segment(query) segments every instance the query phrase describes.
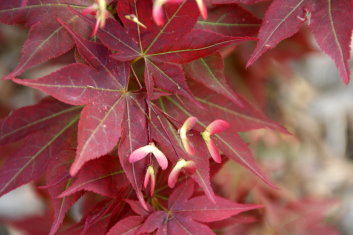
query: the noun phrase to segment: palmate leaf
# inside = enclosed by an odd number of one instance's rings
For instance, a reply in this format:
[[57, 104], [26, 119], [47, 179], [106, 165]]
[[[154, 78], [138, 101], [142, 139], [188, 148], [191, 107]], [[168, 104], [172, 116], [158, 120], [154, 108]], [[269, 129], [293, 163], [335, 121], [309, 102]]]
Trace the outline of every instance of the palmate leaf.
[[[75, 105], [86, 105], [81, 114], [78, 133], [78, 146], [76, 159], [71, 168], [71, 175], [76, 174], [81, 167], [86, 161], [97, 158], [106, 154], [112, 150], [117, 143], [121, 133], [121, 122], [124, 115], [125, 103], [124, 95], [129, 74], [129, 68], [127, 64], [107, 59], [100, 54], [107, 51], [98, 44], [84, 40], [70, 30], [84, 59], [89, 63], [95, 66], [96, 69], [83, 64], [71, 64], [53, 73], [41, 78], [33, 80], [28, 80], [14, 79], [15, 82], [36, 88], [41, 90], [64, 102]], [[65, 28], [70, 29], [67, 24], [61, 22]]]
[[185, 184], [181, 185], [173, 191], [168, 200], [168, 211], [156, 211], [150, 214], [138, 231], [137, 234], [150, 233], [157, 230], [157, 234], [215, 234], [210, 228], [202, 223], [217, 221], [225, 219], [243, 212], [255, 209], [262, 207], [258, 205], [253, 205], [239, 204], [217, 196], [215, 198], [215, 203], [210, 201], [206, 196], [200, 196], [194, 197], [190, 199], [193, 193], [194, 186], [192, 181], [187, 181]]
[[242, 36], [256, 36], [261, 24], [261, 20], [252, 15], [251, 13], [246, 10], [235, 4], [230, 5], [226, 5], [218, 6], [209, 10], [207, 19], [198, 19], [196, 26], [196, 28], [204, 29], [213, 31], [224, 35], [237, 37]]
[[[192, 98], [186, 84], [185, 79], [180, 66], [170, 64], [170, 65], [163, 63], [157, 63], [150, 59], [146, 60], [146, 71], [145, 76], [148, 92], [150, 97], [152, 96], [153, 88], [156, 79], [156, 84], [162, 84], [164, 89], [178, 93], [188, 97], [192, 100]], [[108, 20], [107, 27], [98, 30], [97, 37], [109, 48], [118, 51], [118, 53], [115, 58], [122, 61], [129, 61], [140, 57], [144, 52], [142, 47], [143, 39], [140, 42], [141, 46], [127, 34], [117, 21], [113, 20]], [[95, 21], [86, 17], [81, 17], [93, 26]], [[151, 46], [155, 44], [160, 45], [157, 40], [153, 41], [149, 36], [149, 41], [151, 41]], [[164, 36], [155, 36], [159, 38]], [[137, 27], [133, 24], [134, 29]]]
[[[81, 107], [73, 107], [54, 100], [51, 98], [46, 98], [38, 104], [19, 109], [3, 120], [2, 123], [3, 128], [2, 137], [12, 137], [2, 139], [6, 141], [15, 141], [27, 136], [22, 144], [27, 144], [21, 147], [13, 154], [9, 156], [8, 161], [3, 167], [1, 171], [0, 178], [4, 177], [10, 181], [5, 184], [1, 184], [3, 192], [9, 191], [16, 187], [34, 180], [47, 171], [47, 184], [51, 186], [48, 191], [53, 201], [54, 213], [51, 230], [50, 234], [54, 234], [62, 222], [66, 212], [78, 198], [78, 193], [71, 197], [59, 199], [57, 197], [69, 182], [69, 178], [68, 169], [74, 156], [69, 149], [71, 145], [72, 133], [77, 128], [73, 128], [76, 124]], [[10, 166], [14, 171], [11, 179], [8, 179], [10, 170], [4, 170]], [[63, 126], [62, 131], [57, 127]], [[63, 127], [66, 121], [67, 125]], [[58, 131], [57, 133], [51, 131]]]
[[[0, 181], [5, 191], [38, 177], [47, 170], [47, 186], [53, 204], [55, 217], [50, 234], [57, 232], [68, 210], [85, 191], [88, 199], [82, 204], [83, 218], [62, 234], [135, 234], [141, 233], [172, 234], [214, 234], [208, 223], [226, 219], [245, 211], [260, 208], [256, 205], [241, 205], [215, 195], [210, 181], [221, 165], [210, 165], [210, 155], [201, 133], [210, 122], [222, 118], [231, 124], [231, 130], [211, 136], [222, 155], [234, 160], [252, 171], [270, 185], [270, 181], [257, 166], [248, 147], [236, 133], [262, 127], [285, 132], [283, 128], [271, 121], [241, 98], [227, 85], [223, 72], [223, 59], [218, 52], [222, 48], [253, 38], [245, 37], [255, 34], [259, 21], [248, 12], [234, 4], [217, 6], [211, 10], [209, 20], [200, 20], [196, 0], [180, 1], [176, 4], [168, 3], [163, 6], [163, 15], [167, 18], [163, 26], [157, 26], [152, 18], [152, 0], [112, 0], [107, 8], [113, 17], [109, 16], [105, 26], [100, 25], [96, 39], [86, 40], [87, 23], [93, 28], [101, 19], [98, 10], [96, 17], [80, 15], [79, 11], [93, 3], [92, 8], [103, 6], [106, 11], [105, 1], [61, 0], [5, 0], [0, 5], [0, 22], [25, 23], [32, 27], [18, 66], [9, 76], [14, 82], [38, 89], [67, 104], [54, 105], [43, 102], [36, 106], [22, 109], [0, 122], [0, 146], [21, 140], [19, 150], [10, 156], [4, 166], [4, 177]], [[76, 62], [41, 78], [31, 80], [14, 78], [33, 66], [59, 56], [75, 46]], [[136, 162], [130, 163], [132, 152], [146, 145], [160, 149], [166, 156], [169, 166], [159, 167], [154, 157], [148, 155]], [[195, 147], [195, 155], [186, 152], [178, 130], [189, 116], [197, 116], [201, 122], [188, 131], [190, 141]], [[168, 189], [168, 176], [181, 158], [196, 166], [195, 172], [181, 170], [176, 190]], [[152, 168], [158, 188], [150, 197], [142, 187], [146, 170]], [[254, 3], [260, 0], [224, 0], [223, 3]], [[144, 84], [138, 83], [143, 80], [138, 78], [143, 72], [144, 68]], [[201, 187], [194, 193], [194, 181]], [[138, 81], [128, 81], [133, 74]], [[78, 134], [73, 133], [78, 122]], [[17, 170], [10, 178], [6, 174]], [[186, 77], [195, 81], [186, 82]], [[135, 212], [140, 216], [131, 216]], [[130, 75], [130, 68], [135, 69]]]
[[0, 195], [2, 195], [21, 185], [36, 179], [45, 172], [50, 161], [59, 155], [61, 151], [69, 148], [67, 141], [74, 131], [79, 117], [77, 111], [75, 110], [64, 115], [52, 125], [44, 130], [40, 130], [29, 135], [25, 138], [23, 144], [18, 150], [8, 157], [2, 167], [0, 181]]
[[[275, 0], [269, 7], [264, 18], [258, 35], [259, 40], [255, 49], [248, 62], [247, 67], [253, 63], [265, 52], [269, 49], [274, 47], [281, 41], [291, 36], [298, 31], [301, 25], [307, 20], [317, 42], [322, 50], [330, 56], [334, 61], [340, 72], [341, 77], [344, 83], [348, 83], [350, 79], [350, 70], [348, 65], [348, 61], [350, 57], [350, 51], [351, 33], [353, 29], [353, 13], [352, 15], [353, 3], [349, 0], [336, 1], [326, 0], [288, 0], [290, 1]], [[310, 19], [306, 16], [310, 13]], [[342, 22], [349, 22], [343, 25]]]
[[22, 49], [21, 57], [19, 63], [12, 73], [8, 74], [4, 79], [10, 79], [21, 74], [28, 69], [36, 65], [40, 64], [64, 54], [74, 47], [74, 42], [64, 28], [55, 20], [59, 17], [72, 25], [76, 32], [85, 35], [88, 33], [88, 28], [84, 26], [83, 22], [68, 9], [71, 7], [77, 9], [82, 9], [88, 6], [89, 2], [81, 0], [68, 0], [59, 2], [54, 0], [38, 1], [40, 0], [29, 0], [26, 6], [21, 7], [21, 0], [6, 1], [0, 5], [0, 22], [11, 24], [24, 23], [31, 26], [28, 37]]
[[[130, 143], [124, 144], [127, 137], [133, 138], [146, 130], [146, 127], [139, 127], [132, 133], [129, 129], [132, 125], [136, 125], [137, 112], [131, 115], [134, 115], [126, 120], [135, 123], [122, 124], [123, 118], [131, 112], [136, 104], [143, 105], [144, 101], [143, 96], [126, 93], [126, 87], [129, 73], [128, 64], [109, 59], [107, 50], [99, 44], [87, 41], [83, 39], [72, 31], [68, 25], [61, 21], [62, 25], [70, 32], [76, 42], [79, 51], [84, 60], [95, 68], [82, 64], [75, 64], [69, 65], [47, 76], [33, 80], [26, 80], [14, 79], [15, 82], [39, 89], [67, 103], [78, 105], [86, 105], [82, 111], [79, 124], [78, 139], [78, 146], [76, 159], [71, 168], [71, 174], [75, 175], [85, 162], [99, 157], [108, 153], [117, 145], [122, 132], [123, 127], [125, 136], [121, 141], [122, 146], [128, 146], [119, 148], [119, 154], [122, 166], [128, 178], [136, 191], [139, 192], [142, 184], [139, 175], [144, 174], [144, 169], [147, 164], [140, 163], [132, 164], [128, 162], [128, 155], [136, 148], [135, 143], [129, 147]], [[145, 125], [145, 113], [141, 113], [141, 123]], [[133, 100], [138, 98], [138, 102]]]
[[[1, 130], [0, 134], [1, 144], [5, 144], [25, 138], [22, 144], [8, 159], [2, 167], [0, 175], [1, 181], [1, 195], [21, 185], [36, 179], [46, 171], [49, 163], [49, 169], [56, 169], [48, 172], [50, 176], [47, 182], [49, 184], [56, 184], [48, 189], [50, 195], [52, 196], [54, 209], [54, 218], [51, 231], [51, 235], [58, 229], [64, 217], [66, 212], [78, 198], [76, 194], [69, 198], [58, 199], [56, 198], [69, 179], [68, 171], [64, 173], [52, 165], [59, 164], [56, 159], [70, 159], [71, 155], [67, 150], [70, 146], [71, 135], [78, 120], [78, 115], [81, 107], [73, 107], [49, 98], [45, 98], [39, 104], [19, 109], [1, 121]], [[67, 177], [67, 180], [57, 183], [57, 180], [62, 180], [63, 175]], [[61, 168], [66, 165], [60, 165]]]
[[[15, 82], [39, 89], [47, 93], [64, 102], [76, 105], [82, 105], [87, 104], [82, 112], [79, 124], [77, 157], [71, 169], [71, 174], [76, 174], [81, 166], [87, 161], [101, 156], [110, 152], [117, 142], [120, 136], [120, 123], [123, 116], [125, 105], [120, 88], [102, 72], [98, 72], [85, 65], [77, 64], [66, 66], [66, 67], [45, 77], [34, 80], [26, 80], [14, 79]], [[121, 72], [126, 74], [126, 66], [122, 65]]]
[[[152, 13], [148, 10], [153, 5], [148, 1], [124, 1], [120, 1], [119, 6], [122, 9], [121, 18], [127, 28], [126, 32], [117, 21], [112, 20], [108, 20], [107, 27], [98, 30], [97, 35], [103, 44], [112, 50], [119, 51], [112, 56], [119, 61], [127, 61], [145, 59], [145, 80], [148, 96], [151, 100], [154, 85], [173, 93], [183, 95], [193, 101], [191, 94], [185, 81], [185, 78], [180, 66], [174, 64], [186, 63], [191, 61], [208, 55], [228, 45], [251, 39], [244, 37], [234, 37], [224, 36], [220, 34], [202, 30], [192, 30], [196, 22], [198, 15], [197, 5], [192, 1], [185, 1], [180, 4], [167, 4], [165, 11], [167, 18], [165, 23], [162, 27], [158, 27], [151, 21]], [[147, 30], [139, 25], [126, 20], [123, 16], [132, 14], [136, 15], [142, 24], [147, 25]], [[95, 24], [94, 20], [80, 15], [80, 17], [93, 26]]]

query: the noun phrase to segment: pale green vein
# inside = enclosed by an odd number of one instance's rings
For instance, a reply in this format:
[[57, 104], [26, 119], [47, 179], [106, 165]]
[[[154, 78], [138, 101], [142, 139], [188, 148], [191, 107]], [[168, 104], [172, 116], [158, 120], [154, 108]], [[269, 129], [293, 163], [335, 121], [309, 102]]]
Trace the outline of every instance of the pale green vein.
[[188, 230], [175, 216], [174, 218], [175, 220], [184, 231], [188, 234], [193, 235], [193, 233]]
[[70, 7], [74, 8], [83, 9], [87, 7], [87, 6], [74, 5], [68, 4], [64, 4], [56, 3], [50, 4], [51, 3], [47, 4], [33, 5], [28, 5], [23, 7], [19, 7], [8, 9], [6, 9], [0, 10], [0, 13], [9, 12], [19, 10], [24, 10], [37, 8], [58, 7]]
[[332, 4], [331, 0], [328, 0], [328, 12], [330, 24], [335, 41], [336, 45], [337, 45], [340, 56], [340, 59], [346, 74], [347, 74], [346, 68], [344, 60], [343, 52], [340, 44], [339, 41], [335, 26], [334, 27], [334, 23], [332, 13]]
[[225, 44], [226, 44], [238, 41], [239, 40], [232, 39], [231, 40], [219, 42], [208, 46], [197, 48], [192, 48], [177, 50], [173, 51], [159, 52], [161, 53], [148, 54], [148, 56], [156, 56], [170, 54], [176, 53], [189, 52], [199, 51], [204, 50], [218, 46]]
[[163, 75], [162, 76], [166, 78], [170, 81], [176, 86], [177, 86], [178, 89], [181, 89], [185, 91], [186, 92], [188, 92], [184, 90], [186, 89], [184, 89], [172, 78], [161, 69], [155, 64], [150, 60], [147, 58], [146, 57], [146, 62], [147, 62], [154, 66], [158, 71], [159, 72]]
[[[131, 126], [131, 117], [129, 103], [128, 99], [126, 99], [126, 112], [127, 116], [128, 130], [129, 145], [130, 153], [128, 154], [131, 154], [133, 150], [132, 147], [132, 136], [134, 136], [130, 133], [132, 133]], [[137, 179], [135, 169], [135, 163], [132, 163], [132, 167], [131, 165], [132, 170], [133, 178], [136, 189], [139, 189], [138, 182], [137, 184]], [[140, 192], [136, 191], [136, 193], [138, 197], [140, 196]]]
[[219, 81], [214, 73], [211, 69], [210, 67], [202, 57], [200, 60], [202, 64], [206, 69], [208, 73], [209, 73], [212, 79], [213, 80], [227, 93], [228, 93], [229, 96], [232, 97], [234, 96], [224, 85], [223, 83]]
[[193, 209], [186, 209], [176, 210], [172, 211], [175, 213], [176, 211], [176, 213], [181, 212], [207, 212], [218, 211], [222, 210], [220, 211], [225, 211], [240, 210], [245, 208], [243, 207], [235, 207], [230, 208], [209, 208]]
[[274, 124], [270, 122], [260, 119], [252, 117], [248, 115], [237, 112], [233, 110], [228, 109], [224, 107], [208, 101], [198, 97], [195, 97], [196, 100], [202, 103], [206, 104], [210, 106], [218, 109], [231, 114], [240, 118], [241, 118], [258, 123], [270, 126], [272, 126], [277, 129], [279, 128]]
[[[62, 88], [79, 89], [87, 89], [100, 91], [105, 92], [122, 92], [126, 90], [124, 89], [114, 89], [104, 88], [96, 87], [88, 85], [87, 86], [65, 85], [60, 85], [52, 84], [54, 85], [49, 84], [39, 83], [32, 83], [31, 82], [27, 83], [27, 84], [31, 86], [32, 84], [36, 86], [45, 87], [58, 88]], [[26, 82], [24, 82], [25, 85]]]
[[87, 140], [84, 144], [80, 152], [80, 155], [78, 156], [82, 157], [84, 154], [88, 146], [91, 141], [95, 136], [99, 129], [110, 115], [114, 110], [115, 113], [115, 107], [119, 104], [122, 99], [123, 96], [120, 96], [117, 100], [110, 108], [106, 114], [104, 116], [99, 122], [96, 127], [91, 134]]
[[[189, 116], [194, 116], [189, 112], [183, 107], [172, 98], [167, 96], [165, 98], [175, 105], [178, 108], [184, 113]], [[208, 126], [203, 123], [199, 121], [198, 122], [202, 127], [206, 128]]]
[[16, 173], [12, 178], [8, 180], [8, 181], [0, 190], [0, 194], [6, 190], [8, 186], [12, 184], [17, 177], [31, 164], [35, 161], [35, 159], [39, 156], [50, 146], [67, 130], [79, 120], [79, 115], [74, 118], [63, 128], [56, 134], [43, 146], [32, 156], [31, 156], [30, 160], [25, 163]]
[[173, 14], [167, 21], [163, 26], [162, 29], [161, 29], [153, 40], [144, 52], [144, 54], [148, 54], [147, 53], [151, 48], [158, 40], [162, 34], [163, 34], [165, 30], [173, 20], [175, 17], [179, 12], [186, 2], [185, 0], [182, 4], [180, 4], [178, 8]]
[[[100, 64], [109, 75], [120, 87], [122, 87], [121, 83], [117, 80], [117, 78], [113, 75], [111, 71], [101, 60], [97, 58], [96, 61]], [[94, 58], [98, 57], [85, 45], [85, 44], [80, 37], [79, 37], [74, 33], [71, 34], [79, 41], [79, 42], [82, 47]]]
[[123, 45], [128, 48], [132, 51], [137, 54], [140, 54], [140, 52], [136, 50], [124, 41], [119, 38], [118, 38], [113, 34], [109, 31], [108, 31], [104, 28], [100, 28], [100, 30], [108, 35]]
[[[58, 213], [58, 217], [57, 215], [54, 224], [53, 222], [52, 229], [57, 227], [58, 225], [59, 227], [59, 223], [63, 222], [61, 221], [63, 220], [59, 221], [59, 217], [60, 219], [62, 212], [63, 214], [63, 209], [65, 201], [66, 201], [66, 197], [62, 198], [60, 206]], [[65, 187], [65, 190], [70, 186], [72, 182], [72, 178], [70, 179], [69, 179]]]
[[221, 27], [258, 27], [261, 25], [259, 24], [251, 24], [235, 23], [230, 23], [216, 22], [206, 21], [201, 20], [197, 21], [197, 24], [202, 25], [216, 26]]
[[[26, 60], [22, 63], [20, 67], [15, 70], [17, 71], [21, 71], [31, 60], [37, 53], [39, 50], [43, 48], [45, 44], [47, 44], [50, 39], [51, 39], [60, 32], [63, 28], [63, 26], [60, 26], [55, 30], [37, 46]], [[69, 20], [69, 23], [71, 23], [75, 21], [77, 17], [76, 15]]]
[[[264, 47], [266, 45], [273, 35], [282, 24], [292, 15], [294, 11], [298, 9], [299, 7], [305, 0], [301, 0], [295, 7], [293, 7], [291, 11], [281, 20], [271, 32], [269, 35], [262, 44], [262, 46], [258, 48], [260, 48]], [[259, 49], [252, 57], [252, 58], [256, 58], [256, 57], [261, 51], [261, 49]]]
[[21, 127], [14, 130], [4, 135], [0, 136], [0, 140], [5, 138], [18, 132], [22, 130], [30, 127], [40, 123], [54, 118], [59, 116], [82, 108], [81, 106], [75, 106], [50, 115], [32, 122], [28, 124], [21, 126]]
[[107, 174], [103, 175], [99, 177], [88, 180], [74, 187], [76, 189], [78, 188], [79, 189], [83, 187], [88, 184], [93, 183], [93, 182], [101, 180], [108, 177], [118, 175], [124, 173], [124, 171], [122, 170], [118, 170], [120, 171], [111, 172]]

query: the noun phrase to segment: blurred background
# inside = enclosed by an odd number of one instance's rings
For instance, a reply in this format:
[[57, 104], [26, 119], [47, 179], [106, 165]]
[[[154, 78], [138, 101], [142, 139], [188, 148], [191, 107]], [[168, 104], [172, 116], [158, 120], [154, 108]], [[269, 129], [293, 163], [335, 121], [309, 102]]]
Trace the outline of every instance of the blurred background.
[[[281, 189], [274, 194], [282, 195], [290, 201], [292, 199], [310, 206], [318, 205], [317, 210], [323, 212], [322, 217], [342, 234], [353, 234], [353, 174], [353, 84], [346, 86], [341, 82], [337, 69], [329, 57], [320, 53], [313, 39], [304, 29], [298, 34], [282, 43], [275, 49], [266, 54], [262, 59], [247, 70], [244, 69], [244, 64], [254, 45], [250, 44], [242, 45], [235, 53], [223, 52], [229, 56], [226, 62], [226, 72], [235, 89], [264, 111], [267, 115], [287, 128], [292, 134], [287, 136], [267, 130], [258, 130], [243, 134], [250, 144], [263, 168], [268, 172]], [[26, 218], [43, 215], [45, 207], [33, 185], [25, 185], [0, 198], [0, 221]], [[0, 25], [0, 77], [6, 75], [15, 67], [19, 57], [21, 47], [26, 37], [26, 30], [16, 26]], [[0, 117], [6, 116], [11, 110], [34, 103], [44, 95], [27, 88], [21, 87], [9, 81], [0, 80]], [[55, 70], [68, 61], [69, 55], [60, 58], [25, 73], [23, 77], [37, 77]], [[244, 171], [232, 163], [228, 163], [217, 176], [217, 181], [222, 183], [230, 174], [234, 180], [234, 187], [241, 188], [240, 178]], [[20, 229], [7, 225], [6, 228], [0, 226], [0, 234], [22, 234]], [[233, 187], [221, 189], [230, 197], [236, 199], [238, 195]], [[267, 221], [269, 227], [275, 227], [276, 220], [282, 219], [274, 217], [274, 221]]]

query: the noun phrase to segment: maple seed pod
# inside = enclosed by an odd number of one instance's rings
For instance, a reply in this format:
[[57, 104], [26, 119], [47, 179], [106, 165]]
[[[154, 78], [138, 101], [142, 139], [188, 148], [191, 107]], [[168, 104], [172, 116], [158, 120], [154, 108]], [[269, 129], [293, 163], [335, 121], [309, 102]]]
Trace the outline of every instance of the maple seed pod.
[[156, 180], [155, 173], [153, 166], [149, 165], [151, 166], [148, 166], [145, 176], [144, 181], [144, 188], [146, 189], [148, 185], [149, 181], [150, 183], [150, 195], [152, 196], [154, 194], [155, 184]]
[[231, 125], [227, 122], [222, 120], [215, 120], [206, 127], [205, 131], [201, 133], [202, 137], [204, 140], [212, 158], [215, 162], [220, 163], [221, 163], [221, 157], [219, 153], [215, 144], [215, 143], [211, 137], [214, 134], [216, 134], [225, 130], [229, 128], [230, 126]]
[[96, 22], [95, 26], [91, 35], [92, 37], [95, 36], [99, 27], [102, 28], [105, 26], [106, 21], [107, 17], [108, 19], [109, 13], [106, 8], [107, 6], [105, 0], [96, 0], [96, 3], [95, 3], [88, 7], [83, 10], [82, 13], [84, 15], [90, 14], [91, 15], [95, 15], [96, 17]]
[[202, 17], [205, 19], [207, 19], [207, 8], [204, 2], [202, 1], [204, 0], [196, 0], [196, 2], [197, 4]]
[[179, 132], [182, 143], [185, 150], [188, 154], [192, 155], [196, 152], [195, 151], [192, 144], [190, 142], [187, 137], [187, 133], [190, 129], [191, 130], [198, 120], [196, 117], [192, 116], [188, 118], [187, 118], [180, 129]]
[[154, 20], [155, 21], [157, 25], [162, 25], [164, 22], [163, 18], [164, 18], [163, 14], [163, 10], [162, 8], [163, 4], [168, 0], [156, 0], [154, 3], [152, 13]]
[[185, 170], [187, 173], [192, 174], [196, 171], [196, 165], [194, 161], [190, 160], [187, 161], [183, 159], [180, 159], [174, 167], [169, 175], [168, 180], [168, 185], [170, 188], [174, 188], [177, 182], [178, 178], [179, 175], [182, 170]]
[[130, 154], [129, 158], [129, 162], [132, 163], [136, 162], [144, 158], [149, 154], [152, 153], [155, 157], [158, 163], [163, 170], [165, 170], [168, 166], [168, 161], [165, 155], [157, 148], [153, 142], [151, 142], [151, 143], [145, 146], [139, 148], [135, 150]]

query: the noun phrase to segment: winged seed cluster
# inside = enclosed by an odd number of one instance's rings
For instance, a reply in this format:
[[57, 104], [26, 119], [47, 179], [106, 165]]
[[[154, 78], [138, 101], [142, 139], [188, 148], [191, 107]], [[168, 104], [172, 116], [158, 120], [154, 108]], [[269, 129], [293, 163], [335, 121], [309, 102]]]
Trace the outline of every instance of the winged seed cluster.
[[[247, 144], [239, 137], [238, 133], [261, 128], [267, 128], [284, 133], [288, 132], [251, 105], [229, 86], [224, 71], [224, 59], [226, 55], [237, 52], [237, 45], [242, 42], [258, 40], [257, 45], [248, 63], [249, 66], [266, 51], [294, 34], [311, 15], [309, 27], [322, 50], [334, 59], [345, 83], [349, 81], [349, 45], [353, 24], [351, 0], [330, 1], [324, 0], [273, 0], [262, 21], [244, 8], [245, 4], [254, 4], [262, 0], [103, 0], [1, 0], [0, 5], [0, 22], [7, 24], [21, 24], [30, 29], [17, 66], [12, 72], [3, 78], [41, 91], [50, 95], [36, 104], [16, 110], [0, 121], [0, 151], [3, 161], [0, 174], [0, 196], [32, 180], [47, 191], [48, 215], [44, 218], [52, 234], [214, 234], [218, 227], [215, 221], [223, 221], [231, 225], [256, 221], [232, 216], [262, 207], [254, 204], [241, 204], [216, 195], [212, 186], [212, 178], [228, 158], [234, 160], [270, 186], [275, 187], [257, 165]], [[63, 55], [72, 56], [66, 65], [54, 72], [36, 79], [25, 78], [25, 71]], [[70, 220], [69, 209], [83, 196], [81, 221]]]

